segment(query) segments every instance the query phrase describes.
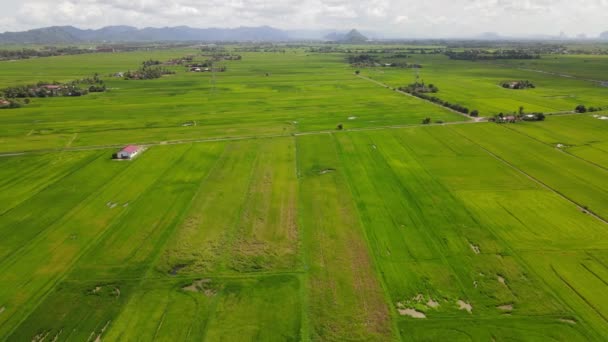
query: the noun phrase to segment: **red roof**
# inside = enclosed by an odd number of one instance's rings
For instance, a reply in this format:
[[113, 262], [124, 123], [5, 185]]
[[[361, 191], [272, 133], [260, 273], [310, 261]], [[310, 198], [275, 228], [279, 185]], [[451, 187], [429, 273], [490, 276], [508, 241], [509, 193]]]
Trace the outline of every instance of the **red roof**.
[[58, 89], [63, 88], [59, 85], [46, 85], [42, 86], [48, 89]]
[[134, 153], [138, 151], [139, 151], [140, 148], [138, 146], [134, 145], [129, 145], [125, 147], [121, 150], [121, 152]]

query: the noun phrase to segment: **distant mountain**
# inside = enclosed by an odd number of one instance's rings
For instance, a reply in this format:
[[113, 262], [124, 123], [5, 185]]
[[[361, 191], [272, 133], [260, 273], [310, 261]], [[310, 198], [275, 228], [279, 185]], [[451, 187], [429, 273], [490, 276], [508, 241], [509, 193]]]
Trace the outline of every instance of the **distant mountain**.
[[23, 44], [27, 43], [42, 44], [71, 44], [91, 42], [117, 42], [162, 41], [288, 41], [290, 36], [284, 31], [267, 26], [257, 27], [243, 27], [227, 29], [219, 28], [211, 28], [201, 29], [184, 26], [157, 28], [150, 27], [141, 29], [128, 26], [110, 26], [95, 30], [89, 29], [85, 30], [76, 28], [72, 26], [56, 26], [20, 32], [8, 32], [0, 34], [0, 44]]
[[354, 29], [349, 32], [344, 34], [336, 32], [332, 32], [324, 37], [326, 40], [339, 42], [344, 43], [365, 43], [369, 39], [355, 29]]
[[504, 38], [502, 36], [495, 32], [485, 32], [480, 35], [476, 37], [476, 39], [485, 40], [500, 40]]
[[608, 40], [608, 31], [604, 31], [606, 32], [602, 32], [599, 37], [600, 39], [604, 40]]

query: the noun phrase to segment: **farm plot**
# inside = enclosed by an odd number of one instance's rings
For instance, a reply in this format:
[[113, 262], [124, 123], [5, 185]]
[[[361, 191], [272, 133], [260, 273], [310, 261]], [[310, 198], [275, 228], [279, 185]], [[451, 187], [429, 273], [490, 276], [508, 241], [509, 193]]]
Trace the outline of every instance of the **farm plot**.
[[608, 129], [608, 120], [599, 119], [605, 114], [591, 115], [575, 115], [553, 116], [541, 123], [537, 122], [525, 122], [521, 124], [505, 126], [568, 153], [583, 159], [601, 168], [608, 169], [608, 136], [606, 133]]
[[[553, 283], [533, 271], [538, 265], [522, 257], [521, 253], [530, 251], [559, 252], [584, 248], [604, 250], [608, 245], [600, 240], [605, 234], [602, 222], [579, 212], [575, 206], [503, 165], [477, 146], [444, 127], [433, 127], [366, 133], [361, 132], [336, 135], [349, 179], [373, 255], [391, 297], [391, 306], [398, 315], [401, 335], [404, 340], [426, 340], [424, 331], [440, 324], [443, 328], [428, 335], [428, 339], [469, 337], [475, 339], [491, 336], [498, 339], [513, 336], [528, 336], [527, 328], [535, 326], [545, 338], [562, 334], [578, 339], [601, 336], [603, 327], [588, 317], [589, 308], [572, 309], [553, 293]], [[491, 174], [481, 182], [476, 174]], [[576, 324], [568, 324], [568, 317], [576, 317]], [[462, 320], [480, 322], [462, 326]], [[543, 329], [556, 326], [553, 332]], [[512, 203], [527, 203], [523, 207]], [[460, 172], [470, 176], [461, 177]]]
[[[463, 126], [452, 128], [497, 156], [507, 163], [519, 169], [576, 203], [583, 209], [587, 208], [605, 219], [608, 215], [608, 182], [608, 171], [594, 166], [585, 161], [563, 153], [552, 147], [530, 138], [505, 129], [495, 124], [479, 124], [472, 130]], [[492, 137], [491, 141], [486, 137]]]
[[[191, 73], [178, 70], [176, 75], [148, 81], [129, 81], [105, 77], [109, 92], [80, 97], [37, 98], [24, 108], [0, 111], [3, 125], [0, 129], [0, 151], [22, 151], [133, 143], [148, 143], [209, 138], [284, 135], [294, 132], [336, 129], [337, 124], [343, 124], [346, 128], [417, 124], [425, 117], [446, 121], [464, 120], [464, 118], [415, 98], [405, 97], [356, 78], [339, 55], [308, 54], [296, 50], [290, 54], [266, 53], [246, 53], [242, 61], [227, 61], [228, 71], [216, 75]], [[116, 63], [111, 66], [100, 64], [99, 73], [112, 67], [114, 71], [128, 68], [134, 57], [130, 54], [117, 54]], [[82, 55], [82, 64], [92, 65], [107, 62], [102, 54]], [[6, 76], [14, 74], [32, 74], [18, 64], [0, 64], [4, 68], [15, 68]], [[63, 79], [53, 67], [46, 73], [41, 71], [39, 77]], [[195, 52], [195, 50], [174, 51], [173, 57]], [[52, 59], [38, 59], [39, 64], [47, 64]], [[75, 62], [79, 56], [70, 56], [69, 60]]]
[[396, 334], [391, 323], [390, 305], [386, 302], [383, 287], [377, 276], [356, 209], [345, 178], [345, 169], [339, 158], [331, 135], [318, 135], [298, 138], [298, 160], [301, 188], [300, 202], [301, 206], [300, 220], [303, 226], [303, 241], [305, 257], [308, 272], [307, 311], [310, 321], [310, 334], [312, 339], [337, 341], [346, 340], [390, 340]]
[[[144, 191], [157, 180], [158, 176], [177, 159], [184, 150], [181, 146], [175, 154], [167, 155], [162, 148], [149, 150], [134, 163], [123, 163], [109, 160], [109, 151], [94, 162], [76, 172], [72, 177], [51, 187], [34, 197], [6, 216], [2, 216], [3, 223], [1, 229], [9, 238], [3, 240], [3, 251], [7, 256], [0, 263], [0, 301], [5, 309], [0, 318], [0, 335], [5, 336], [21, 321], [56, 284], [75, 263], [84, 252], [98, 241], [114, 220], [119, 220], [130, 208], [124, 204], [135, 202]], [[31, 215], [48, 207], [50, 212], [40, 215]], [[15, 230], [16, 222], [21, 222], [23, 229]], [[49, 207], [48, 203], [56, 203]]]
[[292, 138], [278, 138], [229, 143], [204, 182], [203, 194], [194, 198], [190, 208], [159, 260], [156, 269], [164, 275], [205, 274], [232, 272], [251, 272], [289, 270], [297, 266], [298, 241], [298, 231], [296, 219], [297, 181], [295, 175], [295, 144]]
[[[3, 205], [0, 209], [0, 215], [4, 215], [8, 211], [14, 208], [24, 201], [58, 181], [65, 177], [69, 177], [73, 172], [83, 167], [93, 159], [97, 157], [100, 152], [79, 152], [75, 153], [51, 153], [42, 155], [30, 156], [18, 156], [0, 159], [0, 201]], [[19, 173], [14, 171], [19, 169]]]
[[[543, 112], [548, 113], [574, 110], [576, 106], [582, 103], [588, 106], [608, 106], [608, 101], [606, 97], [607, 88], [601, 86], [597, 83], [512, 68], [494, 63], [451, 60], [444, 56], [430, 55], [418, 55], [406, 60], [410, 63], [416, 63], [424, 65], [422, 69], [417, 69], [421, 80], [429, 84], [433, 84], [439, 88], [439, 92], [433, 95], [450, 102], [461, 104], [471, 110], [475, 109], [479, 110], [481, 116], [492, 116], [501, 112], [506, 113], [517, 112], [522, 105], [527, 112]], [[362, 74], [395, 87], [402, 87], [414, 82], [415, 78], [412, 69], [384, 68], [362, 69]], [[502, 88], [499, 83], [512, 80], [529, 80], [535, 85], [535, 89], [515, 90]]]

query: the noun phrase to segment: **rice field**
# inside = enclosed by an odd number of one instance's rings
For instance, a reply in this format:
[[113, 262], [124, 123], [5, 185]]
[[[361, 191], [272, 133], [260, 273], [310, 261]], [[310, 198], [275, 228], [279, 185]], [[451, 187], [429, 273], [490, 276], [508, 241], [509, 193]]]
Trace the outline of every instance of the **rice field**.
[[[608, 134], [608, 121], [591, 114], [548, 115], [546, 121], [503, 124], [477, 122], [414, 97], [407, 96], [355, 75], [341, 53], [311, 53], [302, 48], [287, 48], [284, 52], [244, 52], [242, 61], [226, 61], [227, 71], [216, 76], [178, 71], [176, 75], [149, 81], [107, 80], [112, 91], [78, 98], [35, 99], [25, 108], [0, 111], [0, 340], [7, 341], [310, 341], [393, 341], [528, 340], [601, 341], [608, 337]], [[521, 70], [509, 65], [450, 61], [439, 55], [415, 56], [424, 66], [420, 75], [437, 83], [440, 97], [474, 106], [483, 114], [518, 106], [547, 111], [571, 110], [580, 101], [604, 102], [608, 88], [597, 88], [592, 82]], [[147, 58], [173, 59], [197, 50], [176, 50], [52, 57], [0, 64], [0, 86], [40, 80], [69, 80], [98, 72], [103, 75], [132, 68]], [[407, 85], [412, 70], [367, 68], [360, 73], [391, 86]], [[543, 87], [514, 96], [493, 84], [503, 79], [532, 79]], [[121, 145], [146, 144], [145, 152], [131, 161], [111, 160], [111, 156]], [[545, 95], [558, 92], [576, 94], [572, 99], [548, 100]], [[426, 116], [444, 124], [420, 125]], [[563, 60], [548, 60], [548, 69]]]

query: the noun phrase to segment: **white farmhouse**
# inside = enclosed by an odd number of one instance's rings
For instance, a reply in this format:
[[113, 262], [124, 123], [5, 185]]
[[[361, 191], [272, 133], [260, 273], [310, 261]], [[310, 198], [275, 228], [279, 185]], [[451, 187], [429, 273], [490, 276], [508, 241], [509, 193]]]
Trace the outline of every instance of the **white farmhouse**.
[[131, 159], [137, 155], [141, 150], [141, 147], [134, 145], [129, 145], [125, 147], [122, 150], [117, 153], [117, 158], [122, 159]]

